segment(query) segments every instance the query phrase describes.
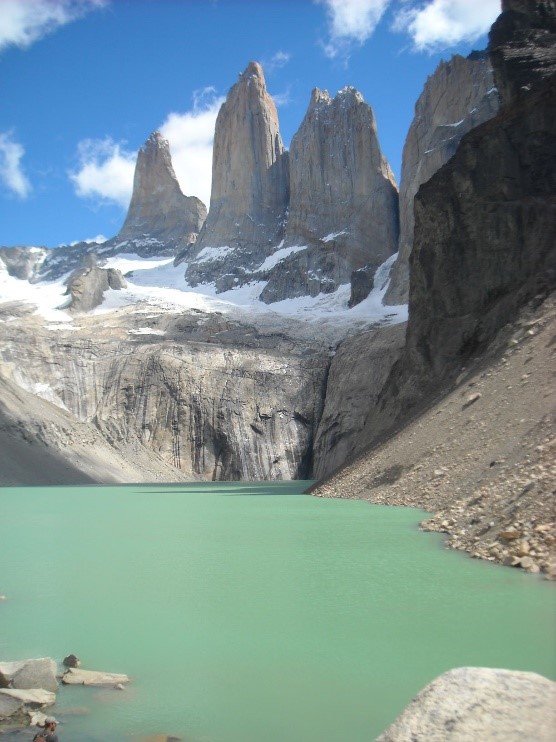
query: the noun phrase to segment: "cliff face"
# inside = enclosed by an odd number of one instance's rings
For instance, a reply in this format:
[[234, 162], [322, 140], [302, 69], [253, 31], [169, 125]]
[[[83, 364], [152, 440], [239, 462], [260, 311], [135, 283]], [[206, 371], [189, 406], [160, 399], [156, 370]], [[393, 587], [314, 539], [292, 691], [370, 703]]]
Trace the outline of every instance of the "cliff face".
[[[282, 238], [288, 200], [288, 156], [281, 139], [276, 107], [266, 88], [262, 67], [257, 62], [251, 62], [230, 91], [219, 112], [216, 123], [213, 152], [213, 176], [209, 215], [194, 250], [181, 257], [191, 260], [186, 272], [186, 279], [193, 285], [207, 281], [214, 281], [228, 274], [241, 280], [243, 273], [260, 265]], [[225, 282], [221, 289], [231, 287]]]
[[[556, 273], [556, 78], [552, 71], [556, 56], [556, 36], [553, 31], [556, 11], [546, 3], [507, 3], [508, 9], [492, 27], [490, 46], [496, 77], [504, 91], [520, 90], [514, 95], [508, 94], [498, 115], [464, 136], [455, 155], [420, 189], [415, 199], [415, 242], [410, 264], [409, 319], [405, 352], [393, 370], [381, 394], [376, 409], [371, 411], [362, 435], [369, 444], [407, 412], [453, 379], [470, 356], [486, 347], [497, 331], [514, 317], [523, 304], [536, 296], [538, 300], [554, 289]], [[537, 65], [527, 87], [522, 76], [518, 84], [510, 78], [515, 68], [523, 72], [534, 55], [535, 36], [518, 29], [536, 27], [543, 40], [543, 73]], [[519, 5], [522, 21], [517, 30], [509, 22]], [[511, 49], [512, 65], [498, 62], [506, 58]]]
[[447, 62], [441, 62], [433, 75], [429, 77], [415, 107], [415, 116], [410, 127], [403, 150], [400, 192], [400, 234], [398, 258], [392, 269], [390, 284], [384, 300], [385, 305], [407, 304], [409, 292], [409, 258], [413, 245], [414, 225], [414, 199], [419, 188], [453, 156], [462, 138], [467, 132], [496, 114], [499, 104], [499, 97], [495, 86], [493, 71], [487, 55], [474, 53], [467, 58], [457, 55]]
[[291, 144], [290, 153], [290, 204], [284, 245], [306, 247], [286, 258], [270, 273], [268, 284], [260, 296], [263, 301], [270, 302], [301, 295], [314, 295], [335, 290], [339, 284], [349, 282], [352, 272], [365, 266], [374, 270], [396, 250], [398, 233], [397, 190], [393, 174], [380, 149], [373, 111], [354, 88], [345, 88], [332, 99], [326, 91], [314, 89], [307, 113]]
[[182, 192], [173, 169], [168, 142], [159, 132], [154, 132], [139, 151], [136, 164], [132, 197], [124, 225], [116, 238], [118, 241], [151, 238], [166, 243], [170, 241], [185, 244], [194, 242], [206, 218], [206, 206], [195, 196], [186, 197]]
[[[283, 333], [259, 333], [252, 327], [246, 327], [217, 314], [157, 315], [122, 311], [111, 315], [109, 323], [99, 324], [98, 317], [79, 316], [79, 327], [48, 329], [35, 316], [22, 317], [18, 323], [0, 323], [0, 371], [9, 383], [37, 396], [65, 413], [65, 424], [71, 432], [70, 419], [74, 420], [74, 432], [63, 435], [64, 441], [95, 430], [115, 451], [132, 462], [153, 460], [153, 470], [171, 482], [172, 476], [210, 480], [274, 480], [310, 477], [312, 445], [321, 410], [329, 357], [318, 344], [297, 343]], [[65, 447], [45, 424], [45, 443], [60, 450]]]

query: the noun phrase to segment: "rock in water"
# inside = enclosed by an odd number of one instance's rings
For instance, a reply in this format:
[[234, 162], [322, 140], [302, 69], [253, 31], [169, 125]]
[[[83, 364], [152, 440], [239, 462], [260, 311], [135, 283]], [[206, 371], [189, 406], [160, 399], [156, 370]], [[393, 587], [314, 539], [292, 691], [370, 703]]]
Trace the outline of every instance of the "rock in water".
[[447, 62], [442, 61], [433, 74], [428, 79], [415, 107], [415, 115], [409, 130], [403, 150], [400, 192], [400, 227], [399, 256], [392, 269], [390, 284], [384, 299], [385, 305], [407, 304], [409, 288], [409, 258], [413, 245], [414, 219], [414, 198], [420, 186], [424, 183], [446, 162], [453, 156], [462, 137], [473, 128], [495, 115], [499, 105], [499, 99], [490, 62], [486, 53], [473, 52], [469, 57], [455, 56]]
[[348, 283], [353, 271], [366, 267], [372, 272], [397, 250], [398, 232], [398, 195], [394, 176], [380, 149], [374, 112], [355, 88], [347, 86], [332, 99], [327, 91], [313, 90], [308, 110], [302, 123], [292, 142], [290, 152], [290, 204], [284, 246], [307, 246], [305, 250], [297, 251], [282, 260], [270, 274], [270, 279], [260, 298], [267, 303], [297, 296], [332, 292], [342, 283]]
[[193, 285], [206, 281], [217, 281], [217, 290], [225, 290], [235, 284], [241, 283], [245, 273], [260, 265], [283, 236], [284, 221], [288, 202], [288, 156], [281, 139], [276, 107], [266, 88], [262, 66], [252, 61], [230, 90], [216, 120], [213, 156], [213, 177], [209, 214], [197, 242], [197, 248], [186, 273], [187, 280]]
[[116, 240], [139, 240], [148, 238], [155, 239], [162, 243], [178, 241], [183, 244], [194, 242], [206, 218], [206, 206], [195, 196], [185, 196], [182, 192], [173, 168], [168, 141], [157, 131], [152, 134], [139, 151], [136, 164], [132, 196], [126, 219]]
[[8, 683], [12, 689], [24, 690], [31, 689], [43, 689], [54, 693], [58, 689], [58, 684], [56, 678], [56, 664], [54, 660], [50, 658], [39, 658], [10, 662], [4, 662], [0, 663], [0, 676], [2, 679], [2, 685], [7, 687]]
[[556, 683], [534, 673], [487, 668], [463, 667], [444, 673], [423, 689], [395, 721], [375, 742], [411, 742], [416, 739], [431, 742], [444, 742], [448, 740], [503, 740], [507, 742], [522, 742], [529, 739], [538, 742], [553, 742], [556, 725]]
[[129, 683], [130, 679], [127, 675], [107, 672], [86, 670], [75, 668], [70, 668], [62, 675], [62, 683], [65, 685], [76, 685], [97, 686], [116, 687], [117, 685]]

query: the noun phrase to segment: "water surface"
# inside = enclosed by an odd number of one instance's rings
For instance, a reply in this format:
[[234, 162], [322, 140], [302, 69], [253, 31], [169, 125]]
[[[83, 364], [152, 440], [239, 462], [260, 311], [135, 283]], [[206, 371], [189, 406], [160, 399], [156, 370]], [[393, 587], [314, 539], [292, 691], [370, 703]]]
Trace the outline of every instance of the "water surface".
[[[9, 597], [0, 606], [0, 659], [77, 654], [85, 668], [128, 673], [134, 682], [124, 691], [61, 687], [55, 712], [64, 722], [60, 729], [62, 742], [125, 742], [149, 734], [173, 734], [191, 742], [369, 742], [385, 728], [423, 685], [445, 670], [462, 665], [478, 665], [536, 671], [555, 678], [556, 654], [553, 621], [556, 614], [556, 589], [538, 578], [443, 550], [440, 536], [417, 531], [420, 511], [369, 505], [358, 501], [324, 500], [300, 494], [307, 482], [254, 484], [232, 483], [168, 486], [17, 488], [0, 490], [0, 591]], [[89, 708], [88, 716], [65, 715], [65, 709]]]

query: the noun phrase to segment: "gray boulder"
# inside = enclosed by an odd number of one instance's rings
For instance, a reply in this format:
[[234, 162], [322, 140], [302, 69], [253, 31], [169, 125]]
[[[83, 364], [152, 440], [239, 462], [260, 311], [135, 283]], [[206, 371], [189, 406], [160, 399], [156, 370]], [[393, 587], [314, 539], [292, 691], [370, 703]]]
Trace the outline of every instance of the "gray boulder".
[[374, 742], [414, 742], [419, 739], [428, 742], [471, 742], [500, 740], [500, 742], [554, 742], [556, 726], [556, 683], [535, 673], [486, 668], [465, 667], [452, 670], [441, 675], [421, 691], [387, 730], [377, 738]]
[[42, 689], [54, 692], [58, 689], [58, 684], [56, 678], [56, 662], [50, 658], [40, 658], [20, 661], [8, 662], [0, 662], [0, 675], [9, 685], [12, 689]]

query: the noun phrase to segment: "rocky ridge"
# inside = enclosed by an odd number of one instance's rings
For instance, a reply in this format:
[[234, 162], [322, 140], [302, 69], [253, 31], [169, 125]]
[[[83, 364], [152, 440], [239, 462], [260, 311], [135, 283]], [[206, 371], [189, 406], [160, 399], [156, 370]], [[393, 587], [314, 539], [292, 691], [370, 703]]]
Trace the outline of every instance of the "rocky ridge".
[[453, 156], [463, 136], [469, 131], [496, 114], [499, 106], [499, 98], [489, 57], [486, 53], [474, 52], [466, 58], [456, 54], [448, 61], [442, 61], [433, 74], [427, 80], [415, 107], [415, 116], [411, 124], [403, 150], [400, 192], [400, 233], [398, 258], [392, 269], [390, 284], [384, 300], [386, 305], [407, 304], [409, 292], [409, 258], [413, 245], [414, 221], [414, 200], [419, 188]]

